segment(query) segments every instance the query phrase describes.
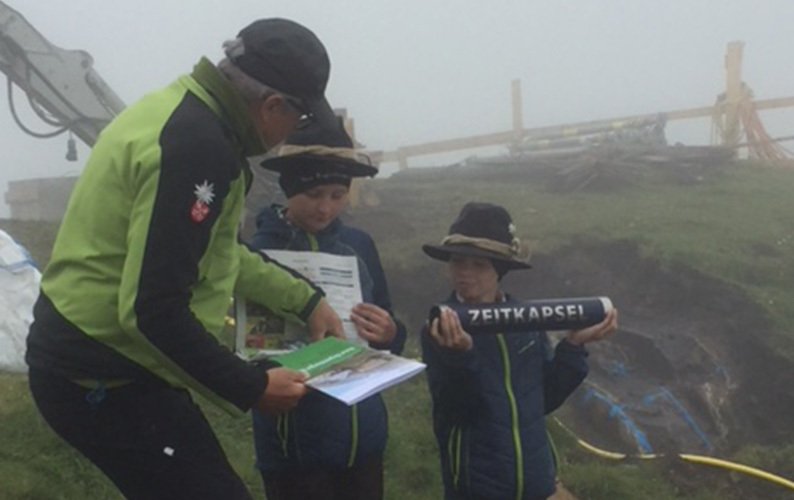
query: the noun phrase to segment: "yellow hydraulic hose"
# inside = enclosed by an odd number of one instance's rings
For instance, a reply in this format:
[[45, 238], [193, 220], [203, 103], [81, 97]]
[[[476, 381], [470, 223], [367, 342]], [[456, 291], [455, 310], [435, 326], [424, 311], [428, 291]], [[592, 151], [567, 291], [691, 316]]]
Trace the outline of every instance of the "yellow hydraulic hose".
[[[780, 476], [752, 467], [716, 458], [690, 454], [676, 454], [682, 460], [698, 464], [702, 464], [734, 471], [765, 480], [794, 491], [794, 482]], [[640, 454], [632, 455], [604, 450], [590, 444], [581, 439], [570, 429], [561, 422], [558, 418], [554, 418], [555, 422], [563, 429], [574, 437], [580, 446], [594, 454], [606, 458], [616, 460], [622, 460], [630, 458], [649, 459], [661, 458], [663, 454]]]
[[679, 454], [678, 456], [684, 460], [695, 463], [704, 464], [716, 467], [720, 467], [760, 478], [790, 489], [794, 491], [794, 482], [777, 475], [752, 467], [711, 457], [687, 454]]

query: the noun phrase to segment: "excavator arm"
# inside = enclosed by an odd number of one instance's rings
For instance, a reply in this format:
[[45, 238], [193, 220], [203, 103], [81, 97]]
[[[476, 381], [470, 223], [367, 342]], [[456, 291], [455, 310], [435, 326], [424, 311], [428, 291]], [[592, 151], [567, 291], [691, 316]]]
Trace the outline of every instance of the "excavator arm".
[[[88, 145], [93, 146], [100, 132], [126, 105], [93, 69], [93, 59], [87, 52], [79, 50], [65, 50], [53, 45], [20, 14], [0, 0], [0, 70], [7, 75], [7, 93], [11, 112], [17, 124], [26, 132], [37, 137], [52, 137], [69, 130]], [[14, 85], [24, 91], [32, 109], [44, 122], [53, 127], [52, 131], [44, 133], [33, 131], [23, 124], [15, 110], [13, 93]]]

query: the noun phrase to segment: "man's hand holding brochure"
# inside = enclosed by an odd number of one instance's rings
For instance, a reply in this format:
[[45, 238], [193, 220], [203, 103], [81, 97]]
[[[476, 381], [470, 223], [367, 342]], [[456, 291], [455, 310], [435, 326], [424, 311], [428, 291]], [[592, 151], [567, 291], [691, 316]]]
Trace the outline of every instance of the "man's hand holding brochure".
[[423, 363], [346, 341], [335, 338], [327, 338], [294, 351], [274, 357], [273, 360], [285, 367], [303, 373], [308, 377], [306, 384], [311, 387], [350, 405], [354, 404], [372, 395], [401, 382], [421, 372], [426, 367]]
[[356, 325], [350, 320], [355, 306], [362, 303], [362, 297], [357, 258], [317, 252], [278, 250], [265, 250], [268, 257], [299, 272], [311, 280], [325, 292], [327, 303], [342, 318], [343, 335], [318, 341], [306, 326], [289, 322], [263, 307], [235, 299], [235, 315], [236, 331], [235, 350], [240, 357], [249, 360], [268, 358], [278, 362], [284, 367], [304, 372], [309, 377], [306, 384], [350, 405], [421, 372], [426, 365], [387, 352], [369, 348], [366, 341], [358, 336]]

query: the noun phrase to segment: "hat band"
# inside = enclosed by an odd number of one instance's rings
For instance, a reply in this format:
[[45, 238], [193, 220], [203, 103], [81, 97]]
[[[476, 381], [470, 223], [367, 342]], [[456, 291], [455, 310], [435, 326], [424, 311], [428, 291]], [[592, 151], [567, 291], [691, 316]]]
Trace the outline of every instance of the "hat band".
[[474, 246], [481, 249], [490, 251], [509, 258], [514, 258], [518, 256], [520, 252], [520, 240], [514, 237], [511, 244], [507, 244], [496, 241], [490, 239], [471, 237], [460, 234], [450, 234], [442, 240], [441, 245], [454, 245], [465, 244]]
[[368, 165], [371, 165], [371, 161], [367, 155], [357, 152], [354, 148], [338, 147], [332, 147], [321, 145], [303, 145], [283, 144], [279, 150], [279, 156], [283, 156], [302, 155], [307, 154], [319, 156], [328, 156], [347, 159]]

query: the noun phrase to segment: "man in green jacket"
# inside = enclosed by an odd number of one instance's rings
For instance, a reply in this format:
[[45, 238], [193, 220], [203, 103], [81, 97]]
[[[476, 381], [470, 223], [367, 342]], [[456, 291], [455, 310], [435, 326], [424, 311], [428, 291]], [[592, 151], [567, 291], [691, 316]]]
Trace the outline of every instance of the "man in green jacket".
[[303, 120], [334, 123], [333, 112], [324, 97], [330, 66], [323, 44], [305, 27], [284, 19], [256, 20], [225, 45], [226, 58], [216, 66], [203, 58], [190, 73], [126, 109], [103, 131], [73, 192], [44, 275], [26, 351], [31, 391], [41, 413], [53, 430], [98, 466], [128, 498], [154, 499], [251, 498], [244, 485], [230, 466], [210, 426], [189, 395], [188, 388], [229, 411], [255, 410], [276, 413], [292, 408], [307, 390], [300, 374], [270, 365], [248, 365], [217, 341], [233, 293], [306, 323], [315, 337], [342, 334], [341, 323], [318, 288], [298, 275], [237, 243], [245, 193], [252, 177], [246, 160], [281, 142]]

